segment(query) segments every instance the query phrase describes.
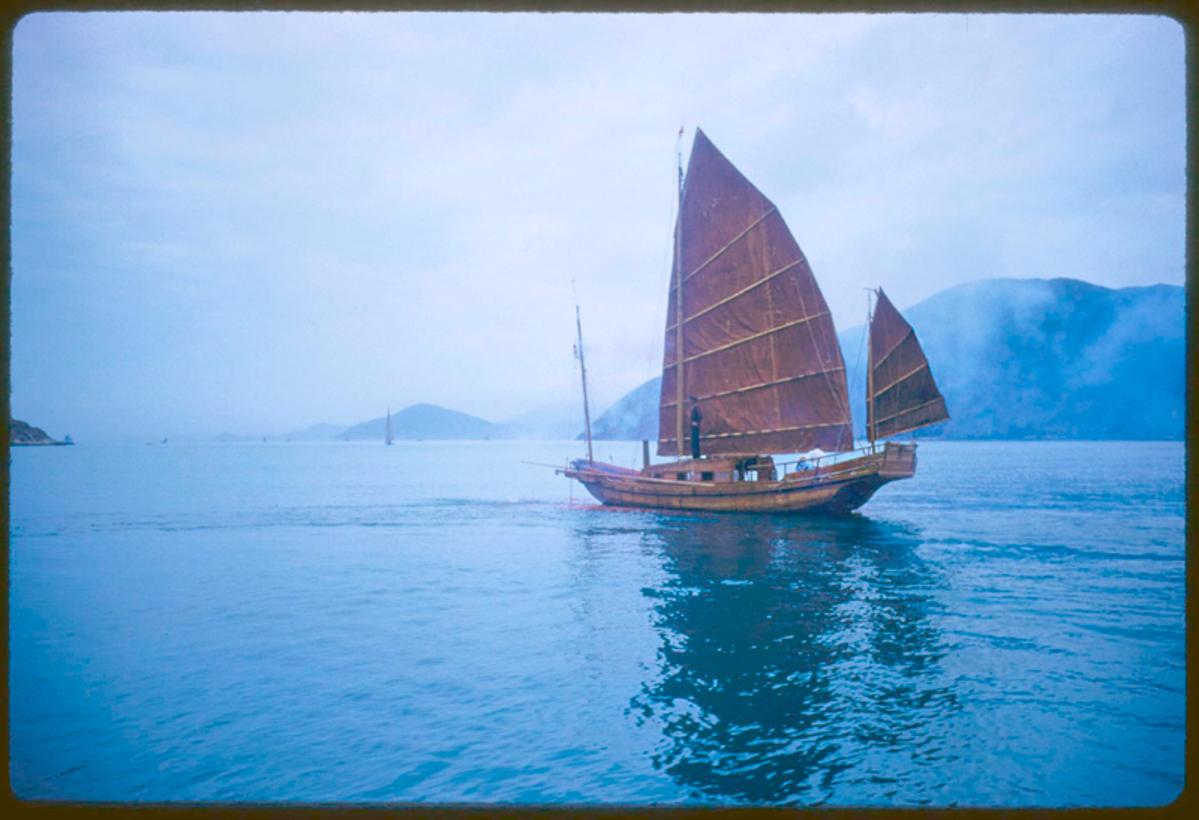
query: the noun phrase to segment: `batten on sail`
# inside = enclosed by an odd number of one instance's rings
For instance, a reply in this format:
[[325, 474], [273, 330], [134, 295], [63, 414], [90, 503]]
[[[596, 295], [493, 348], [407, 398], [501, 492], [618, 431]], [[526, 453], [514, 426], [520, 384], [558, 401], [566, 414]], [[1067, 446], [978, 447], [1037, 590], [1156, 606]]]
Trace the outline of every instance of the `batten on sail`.
[[870, 325], [870, 381], [867, 400], [868, 438], [872, 441], [925, 427], [949, 419], [943, 397], [937, 387], [927, 359], [912, 328], [893, 305], [880, 288], [877, 292], [877, 301]]
[[[679, 395], [687, 405], [694, 396], [702, 412], [701, 447], [704, 454], [763, 454], [812, 450], [841, 451], [853, 449], [845, 368], [828, 308], [805, 257], [776, 208], [697, 129], [680, 204], [677, 241], [669, 291], [661, 394], [658, 454], [681, 455], [688, 447], [678, 445], [679, 418], [691, 408], [679, 406]], [[678, 381], [680, 335], [682, 339], [682, 390]], [[683, 311], [676, 313], [676, 298], [681, 290]]]

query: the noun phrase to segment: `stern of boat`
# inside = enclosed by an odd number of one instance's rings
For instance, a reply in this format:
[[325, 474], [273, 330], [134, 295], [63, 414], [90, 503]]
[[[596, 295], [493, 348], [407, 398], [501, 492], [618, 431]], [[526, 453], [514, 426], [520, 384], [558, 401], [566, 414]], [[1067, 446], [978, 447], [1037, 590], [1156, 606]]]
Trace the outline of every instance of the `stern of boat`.
[[916, 470], [916, 443], [901, 443], [889, 441], [885, 443], [878, 475], [886, 481], [913, 477]]

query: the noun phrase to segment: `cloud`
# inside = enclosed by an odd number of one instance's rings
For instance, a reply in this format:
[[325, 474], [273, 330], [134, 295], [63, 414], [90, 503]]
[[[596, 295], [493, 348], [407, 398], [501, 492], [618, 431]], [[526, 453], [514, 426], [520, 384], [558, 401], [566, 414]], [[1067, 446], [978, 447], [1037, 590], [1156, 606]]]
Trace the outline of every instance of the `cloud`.
[[779, 205], [810, 260], [841, 327], [860, 322], [864, 286], [882, 284], [903, 307], [955, 283], [990, 276], [1079, 276], [1111, 286], [1182, 280], [1184, 123], [1182, 36], [1171, 20], [1149, 17], [876, 15], [97, 14], [43, 13], [23, 18], [14, 38], [13, 227], [14, 409], [33, 420], [72, 420], [72, 430], [117, 433], [155, 424], [202, 432], [291, 430], [315, 421], [372, 417], [382, 404], [432, 401], [495, 419], [559, 403], [574, 390], [572, 278], [582, 304], [596, 406], [614, 400], [660, 367], [674, 200], [674, 132], [699, 125]]

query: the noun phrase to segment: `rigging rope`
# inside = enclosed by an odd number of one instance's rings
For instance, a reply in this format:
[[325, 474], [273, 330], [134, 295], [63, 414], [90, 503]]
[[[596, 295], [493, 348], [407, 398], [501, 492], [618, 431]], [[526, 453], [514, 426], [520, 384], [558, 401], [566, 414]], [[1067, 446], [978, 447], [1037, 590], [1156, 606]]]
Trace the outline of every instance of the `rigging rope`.
[[[862, 333], [860, 337], [859, 346], [852, 373], [852, 381], [847, 384], [847, 393], [851, 384], [856, 383], [861, 362], [862, 355], [869, 332], [869, 319], [863, 326]], [[869, 293], [870, 289], [866, 288], [868, 296], [868, 316], [869, 314]], [[862, 393], [866, 392], [865, 385]], [[871, 401], [868, 396], [867, 402]]]

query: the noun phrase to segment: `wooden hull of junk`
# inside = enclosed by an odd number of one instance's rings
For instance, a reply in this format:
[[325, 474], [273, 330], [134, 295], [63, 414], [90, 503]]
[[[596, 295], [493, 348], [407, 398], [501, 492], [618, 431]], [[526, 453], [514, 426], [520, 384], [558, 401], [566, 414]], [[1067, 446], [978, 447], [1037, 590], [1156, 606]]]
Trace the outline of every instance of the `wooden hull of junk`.
[[775, 467], [767, 456], [755, 459], [713, 458], [654, 465], [640, 471], [608, 464], [579, 460], [559, 472], [582, 483], [597, 500], [606, 505], [688, 511], [844, 514], [863, 506], [880, 487], [891, 481], [914, 476], [916, 465], [916, 444], [888, 442], [883, 446], [869, 449], [861, 455], [824, 466], [817, 462], [808, 469], [799, 469], [777, 478]]

